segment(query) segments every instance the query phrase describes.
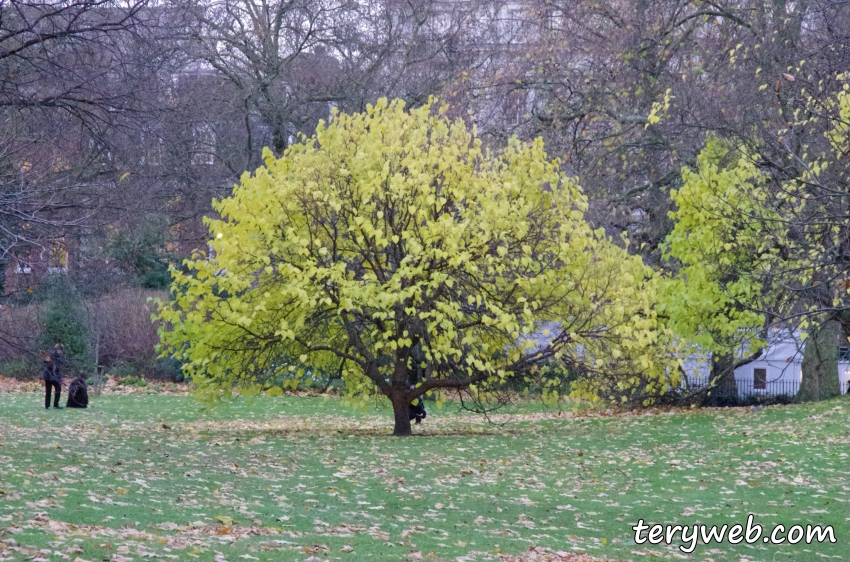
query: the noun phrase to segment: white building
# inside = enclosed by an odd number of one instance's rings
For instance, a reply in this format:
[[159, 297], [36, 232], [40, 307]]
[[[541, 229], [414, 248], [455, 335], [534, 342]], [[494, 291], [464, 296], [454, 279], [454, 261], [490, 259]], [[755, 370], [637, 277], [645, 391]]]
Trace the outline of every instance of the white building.
[[768, 339], [768, 344], [759, 358], [734, 370], [734, 375], [739, 394], [796, 394], [802, 380], [802, 364], [804, 344], [798, 333], [785, 332], [773, 333]]
[[[774, 394], [795, 395], [802, 381], [802, 364], [804, 344], [798, 332], [786, 331], [771, 331], [766, 346], [759, 358], [735, 369], [734, 374], [738, 395], [742, 396], [764, 394]], [[709, 383], [713, 358], [711, 353], [702, 353], [698, 349], [683, 359], [682, 366], [684, 373], [685, 385], [692, 388], [704, 387]], [[740, 349], [735, 355], [738, 360], [747, 356], [749, 351]], [[845, 366], [850, 379], [850, 360]]]
[[[769, 335], [767, 345], [758, 359], [735, 369], [734, 374], [738, 395], [742, 397], [761, 394], [770, 395], [795, 395], [799, 389], [802, 381], [802, 363], [805, 347], [799, 331], [777, 330]], [[712, 354], [696, 350], [687, 355], [682, 361], [684, 376], [683, 387], [700, 388], [709, 384], [711, 374]], [[553, 336], [560, 330], [560, 326], [556, 321], [543, 324], [534, 333], [521, 337], [519, 343], [531, 352], [545, 347]], [[838, 374], [841, 393], [846, 395], [850, 390], [850, 348], [842, 348], [838, 364]], [[746, 351], [737, 353], [739, 360], [746, 355]]]
[[838, 360], [838, 371], [840, 390], [842, 394], [846, 394], [850, 393], [850, 359], [845, 355]]

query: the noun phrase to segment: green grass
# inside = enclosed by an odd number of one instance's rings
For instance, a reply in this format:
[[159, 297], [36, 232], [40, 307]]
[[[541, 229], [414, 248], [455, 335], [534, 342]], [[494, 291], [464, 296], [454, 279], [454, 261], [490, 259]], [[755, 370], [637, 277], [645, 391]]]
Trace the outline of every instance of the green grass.
[[402, 439], [390, 437], [390, 413], [353, 411], [334, 399], [284, 397], [242, 401], [209, 414], [188, 397], [147, 394], [101, 397], [87, 410], [43, 410], [40, 394], [1, 394], [0, 403], [0, 559], [25, 560], [46, 550], [88, 560], [230, 560], [402, 560], [415, 550], [426, 560], [498, 559], [498, 553], [521, 553], [536, 545], [562, 550], [578, 550], [614, 559], [683, 558], [675, 546], [634, 545], [630, 528], [640, 518], [654, 524], [743, 523], [751, 512], [762, 525], [806, 523], [835, 526], [837, 544], [779, 546], [731, 544], [700, 546], [690, 559], [707, 561], [848, 559], [850, 523], [850, 403], [845, 398], [812, 405], [769, 408], [763, 411], [721, 410], [534, 420], [535, 415], [501, 416], [495, 426], [452, 409], [429, 409], [428, 420], [414, 431], [431, 435]]

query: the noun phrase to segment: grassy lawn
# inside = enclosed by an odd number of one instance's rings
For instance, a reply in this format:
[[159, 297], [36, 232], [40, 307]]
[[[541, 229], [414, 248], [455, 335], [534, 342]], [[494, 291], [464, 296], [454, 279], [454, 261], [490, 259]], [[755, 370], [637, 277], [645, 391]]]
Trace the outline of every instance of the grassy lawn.
[[[497, 426], [449, 408], [429, 410], [428, 420], [415, 431], [429, 436], [392, 438], [390, 412], [355, 412], [334, 399], [286, 397], [241, 401], [210, 414], [189, 397], [148, 394], [101, 397], [87, 410], [43, 410], [41, 394], [0, 394], [0, 559], [87, 560], [408, 560], [499, 560], [501, 555], [526, 553], [532, 546], [581, 551], [612, 559], [644, 560], [653, 557], [713, 561], [850, 559], [850, 400], [840, 399], [812, 405], [769, 408], [763, 411], [713, 410], [615, 416], [559, 417], [535, 407], [496, 417]], [[674, 546], [635, 545], [630, 527], [641, 518], [652, 524], [744, 523], [749, 512], [763, 525], [807, 523], [834, 526], [838, 543], [788, 546], [712, 544], [685, 556]]]

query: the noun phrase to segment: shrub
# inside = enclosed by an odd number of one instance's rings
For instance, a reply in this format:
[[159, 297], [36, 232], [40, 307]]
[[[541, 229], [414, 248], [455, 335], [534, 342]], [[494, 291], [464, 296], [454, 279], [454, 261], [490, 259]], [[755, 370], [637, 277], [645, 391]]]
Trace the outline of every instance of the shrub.
[[126, 386], [147, 387], [148, 383], [140, 375], [139, 377], [133, 376], [129, 376], [117, 380], [118, 384]]
[[165, 250], [165, 235], [168, 225], [167, 220], [163, 217], [149, 217], [140, 228], [130, 233], [120, 232], [116, 234], [110, 242], [108, 251], [110, 256], [121, 264], [124, 269], [133, 273], [139, 286], [149, 289], [167, 289], [172, 279], [167, 265], [172, 258]]
[[148, 356], [130, 358], [130, 360], [119, 363], [113, 367], [111, 371], [116, 378], [143, 378], [180, 383], [186, 381], [182, 371], [182, 363], [178, 360], [170, 358], [157, 359]]
[[111, 365], [123, 361], [130, 361], [144, 369], [155, 361], [156, 354], [154, 348], [158, 341], [156, 330], [157, 326], [150, 322], [150, 314], [155, 308], [146, 302], [148, 298], [166, 296], [163, 292], [129, 289], [105, 295], [87, 304], [95, 321], [95, 327], [100, 336], [100, 363], [106, 365]]
[[3, 336], [0, 340], [0, 362], [26, 358], [34, 359], [26, 350], [37, 351], [31, 348], [41, 342], [42, 328], [39, 319], [41, 315], [41, 304], [32, 304], [21, 306], [5, 304], [0, 306], [0, 332]]
[[150, 370], [152, 375], [158, 379], [164, 379], [173, 382], [184, 382], [185, 378], [182, 369], [182, 362], [173, 358], [159, 358], [151, 366]]
[[533, 368], [519, 376], [510, 378], [500, 385], [500, 389], [513, 393], [537, 396], [545, 394], [556, 388], [559, 394], [564, 395], [569, 394], [572, 383], [578, 378], [576, 373], [563, 363], [558, 361], [549, 361]]
[[41, 362], [30, 356], [26, 356], [6, 361], [0, 363], [0, 376], [22, 380], [35, 380], [40, 378], [41, 374]]
[[44, 288], [48, 296], [43, 309], [41, 318], [42, 330], [40, 345], [41, 349], [48, 350], [57, 342], [61, 342], [64, 346], [66, 355], [69, 361], [76, 363], [91, 363], [90, 334], [87, 321], [87, 315], [80, 296], [75, 287], [65, 279], [57, 278]]

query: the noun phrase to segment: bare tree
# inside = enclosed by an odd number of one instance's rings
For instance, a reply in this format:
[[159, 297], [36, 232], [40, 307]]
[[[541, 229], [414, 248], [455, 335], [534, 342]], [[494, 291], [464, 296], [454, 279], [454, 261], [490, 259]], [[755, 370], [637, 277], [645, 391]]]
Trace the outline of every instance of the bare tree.
[[[525, 139], [543, 135], [550, 153], [562, 158], [566, 171], [577, 176], [593, 200], [590, 213], [594, 221], [616, 232], [630, 231], [635, 250], [644, 252], [653, 262], [658, 260], [657, 246], [669, 230], [667, 189], [678, 186], [681, 166], [693, 164], [708, 132], [760, 142], [782, 121], [792, 84], [782, 76], [804, 59], [806, 72], [816, 82], [850, 66], [847, 37], [850, 5], [823, 0], [800, 2], [745, 0], [662, 0], [544, 1], [532, 0], [501, 9], [502, 50], [486, 71], [462, 74], [447, 86], [454, 103], [473, 112], [483, 133], [497, 142], [514, 133]], [[660, 122], [648, 121], [654, 107], [659, 109]]]
[[113, 183], [109, 175], [109, 153], [102, 139], [115, 113], [123, 112], [130, 103], [130, 92], [122, 84], [122, 34], [134, 33], [147, 0], [125, 2], [84, 0], [52, 2], [6, 0], [0, 3], [0, 111], [3, 115], [4, 133], [0, 144], [0, 258], [17, 246], [44, 246], [45, 241], [61, 237], [67, 230], [87, 223], [103, 203], [101, 196]]
[[280, 154], [299, 133], [312, 133], [319, 119], [328, 118], [332, 106], [357, 112], [380, 96], [401, 97], [416, 105], [426, 102], [429, 96], [440, 93], [445, 83], [475, 62], [482, 45], [476, 30], [482, 26], [476, 3], [456, 3], [433, 0], [406, 2], [394, 0], [324, 0], [319, 2], [302, 0], [223, 0], [193, 5], [191, 12], [196, 19], [188, 52], [199, 61], [199, 68], [208, 69], [223, 78], [231, 105], [244, 111], [246, 168], [256, 165], [257, 148], [267, 145]]

